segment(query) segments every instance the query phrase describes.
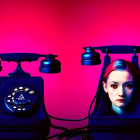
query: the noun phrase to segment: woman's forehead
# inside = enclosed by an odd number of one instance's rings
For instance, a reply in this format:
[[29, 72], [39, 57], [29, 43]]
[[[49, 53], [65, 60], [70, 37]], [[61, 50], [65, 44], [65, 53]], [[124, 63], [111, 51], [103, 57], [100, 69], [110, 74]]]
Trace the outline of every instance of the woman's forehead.
[[108, 82], [114, 81], [115, 82], [120, 82], [125, 83], [123, 82], [133, 81], [133, 77], [131, 73], [127, 71], [112, 71], [109, 75], [107, 81]]

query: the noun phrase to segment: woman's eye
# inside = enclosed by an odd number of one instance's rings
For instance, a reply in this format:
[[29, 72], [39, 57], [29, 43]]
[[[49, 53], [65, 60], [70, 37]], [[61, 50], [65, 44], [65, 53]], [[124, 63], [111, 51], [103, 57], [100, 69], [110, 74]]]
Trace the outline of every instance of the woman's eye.
[[119, 85], [113, 84], [110, 86], [114, 89], [116, 89], [118, 86]]
[[130, 89], [134, 86], [132, 84], [130, 84], [126, 85], [126, 87]]

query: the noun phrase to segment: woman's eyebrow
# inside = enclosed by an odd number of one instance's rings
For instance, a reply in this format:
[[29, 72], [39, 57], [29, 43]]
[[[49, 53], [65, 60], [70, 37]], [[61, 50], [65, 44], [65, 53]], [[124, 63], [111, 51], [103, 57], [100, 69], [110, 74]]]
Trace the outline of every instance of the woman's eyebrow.
[[113, 83], [117, 84], [119, 83], [115, 81], [111, 81], [108, 83]]
[[133, 81], [128, 81], [124, 83], [128, 84], [131, 83], [132, 84], [135, 82]]

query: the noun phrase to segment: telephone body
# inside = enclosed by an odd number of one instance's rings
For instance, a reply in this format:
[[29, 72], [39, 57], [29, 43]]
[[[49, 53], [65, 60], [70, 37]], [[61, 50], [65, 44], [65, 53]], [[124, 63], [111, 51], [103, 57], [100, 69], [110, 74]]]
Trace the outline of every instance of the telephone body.
[[[21, 61], [36, 61], [39, 57], [43, 56], [38, 54], [24, 53], [11, 53], [9, 54], [0, 54], [1, 59], [4, 61], [14, 61], [18, 62], [18, 64], [16, 70], [12, 73], [8, 73], [10, 74], [6, 77], [0, 77], [0, 139], [16, 139], [20, 140], [25, 139], [38, 139], [36, 140], [45, 139], [49, 134], [50, 126], [51, 122], [46, 112], [45, 106], [44, 103], [44, 86], [43, 79], [40, 77], [31, 77], [30, 74], [23, 71], [20, 65]], [[49, 65], [41, 65], [40, 69], [46, 72], [49, 68], [49, 72], [50, 72], [49, 66], [55, 66], [54, 65], [54, 60], [53, 58], [53, 62], [49, 63]], [[44, 60], [43, 59], [43, 64], [44, 64], [44, 61], [49, 61], [46, 59]], [[51, 71], [53, 68], [51, 67]]]
[[[122, 45], [110, 45], [110, 46], [90, 47], [92, 46], [86, 47], [85, 46], [85, 51], [81, 56], [81, 64], [84, 65], [97, 65], [101, 64], [100, 53], [99, 53], [94, 50], [100, 50], [101, 52], [106, 54], [104, 58], [104, 62], [99, 81], [99, 83], [95, 96], [92, 101], [89, 110], [89, 120], [88, 122], [89, 140], [99, 140], [103, 139], [112, 140], [116, 140], [120, 139], [127, 140], [133, 140], [131, 139], [139, 140], [140, 136], [139, 134], [140, 118], [134, 115], [125, 115], [118, 115], [114, 116], [110, 115], [96, 115], [99, 110], [101, 107], [103, 111], [102, 105], [104, 105], [105, 101], [105, 99], [103, 99], [103, 94], [104, 94], [101, 82], [103, 74], [106, 68], [111, 62], [111, 58], [110, 54], [133, 54], [131, 61], [135, 64], [139, 71], [140, 69], [139, 64], [138, 57], [137, 53], [140, 53], [140, 46]], [[95, 100], [96, 100], [95, 106], [93, 112], [91, 113], [92, 106]]]

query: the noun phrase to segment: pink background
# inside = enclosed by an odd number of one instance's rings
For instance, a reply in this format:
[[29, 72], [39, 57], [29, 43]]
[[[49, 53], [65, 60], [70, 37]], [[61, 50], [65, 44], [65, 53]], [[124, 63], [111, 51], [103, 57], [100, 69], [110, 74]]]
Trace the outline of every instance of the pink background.
[[[59, 118], [78, 119], [87, 116], [89, 106], [93, 98], [96, 91], [101, 70], [103, 64], [96, 66], [83, 66], [80, 64], [81, 54], [84, 52], [83, 47], [90, 46], [115, 45], [140, 45], [140, 2], [137, 0], [0, 0], [0, 53], [23, 52], [32, 53], [47, 54], [51, 53], [59, 55], [57, 59], [61, 61], [62, 67], [62, 71], [58, 74], [40, 74], [38, 68], [40, 64], [40, 61], [29, 63], [23, 63], [23, 68], [33, 76], [40, 76], [44, 78], [45, 94], [45, 101], [46, 109], [49, 114]], [[87, 124], [87, 120], [82, 122], [65, 122], [52, 120], [53, 124], [70, 128], [84, 126]], [[14, 70], [17, 65], [14, 63], [2, 62], [3, 70], [0, 74], [0, 76], [6, 75]], [[121, 58], [129, 60], [132, 55], [118, 55], [113, 55], [112, 59]], [[52, 129], [50, 135], [60, 132]], [[100, 55], [103, 63], [104, 53]]]

